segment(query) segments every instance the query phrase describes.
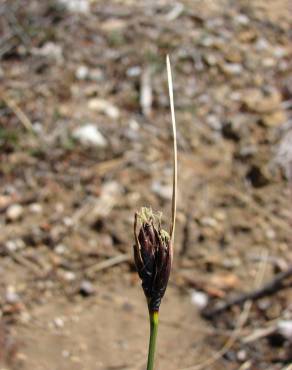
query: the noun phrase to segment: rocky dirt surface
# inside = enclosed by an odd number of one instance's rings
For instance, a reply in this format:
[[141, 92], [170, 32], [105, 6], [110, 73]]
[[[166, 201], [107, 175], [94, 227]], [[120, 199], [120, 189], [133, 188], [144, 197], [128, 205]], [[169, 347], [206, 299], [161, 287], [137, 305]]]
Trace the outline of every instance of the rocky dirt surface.
[[[166, 53], [170, 54], [173, 69], [179, 157], [179, 191], [174, 263], [170, 284], [161, 307], [161, 323], [158, 340], [157, 369], [272, 370], [288, 369], [292, 359], [291, 227], [292, 135], [291, 19], [288, 0], [229, 1], [225, 0], [191, 1], [73, 0], [67, 1], [1, 0], [0, 5], [0, 185], [0, 369], [47, 370], [144, 369], [148, 337], [147, 309], [132, 259], [133, 213], [145, 205], [163, 211], [165, 226], [170, 221], [172, 170], [172, 143], [165, 63]], [[261, 288], [274, 280], [267, 293], [217, 312], [212, 310], [234, 298]]]

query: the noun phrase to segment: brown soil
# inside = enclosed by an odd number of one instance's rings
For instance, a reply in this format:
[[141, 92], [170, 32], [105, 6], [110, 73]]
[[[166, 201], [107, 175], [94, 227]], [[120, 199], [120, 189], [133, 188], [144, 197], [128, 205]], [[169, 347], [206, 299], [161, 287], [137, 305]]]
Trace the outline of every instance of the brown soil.
[[[145, 205], [164, 212], [164, 223], [168, 225], [171, 206], [172, 162], [172, 140], [164, 56], [170, 54], [173, 69], [179, 157], [179, 192], [174, 264], [169, 285], [161, 307], [156, 369], [178, 370], [196, 368], [215, 370], [250, 369], [283, 370], [292, 361], [292, 336], [279, 330], [279, 322], [291, 328], [291, 276], [285, 288], [255, 301], [241, 331], [220, 355], [216, 355], [233, 335], [244, 307], [235, 306], [210, 320], [204, 319], [196, 302], [197, 292], [203, 293], [210, 308], [235, 296], [258, 288], [291, 266], [291, 190], [289, 186], [291, 171], [291, 57], [289, 1], [159, 1], [70, 1], [71, 7], [62, 1], [4, 0], [0, 3], [0, 80], [0, 319], [0, 369], [44, 370], [145, 369], [148, 335], [147, 308], [131, 256], [133, 240], [133, 214]], [[99, 143], [83, 144], [77, 129], [88, 126], [103, 137]], [[250, 335], [261, 333], [261, 328], [267, 331], [252, 341]], [[76, 4], [83, 5], [83, 9], [72, 9]], [[263, 269], [263, 279], [255, 283]]]

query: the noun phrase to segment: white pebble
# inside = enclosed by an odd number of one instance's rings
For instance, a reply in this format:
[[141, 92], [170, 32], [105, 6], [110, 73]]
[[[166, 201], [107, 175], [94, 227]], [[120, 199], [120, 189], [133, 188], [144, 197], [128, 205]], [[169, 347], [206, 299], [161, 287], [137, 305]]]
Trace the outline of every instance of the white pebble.
[[64, 326], [64, 320], [60, 317], [56, 317], [53, 321], [55, 327], [58, 328], [63, 328]]
[[5, 246], [10, 252], [14, 252], [21, 249], [25, 248], [25, 244], [23, 240], [21, 239], [14, 239], [12, 240], [8, 240], [5, 245]]
[[271, 240], [274, 240], [276, 237], [276, 233], [273, 229], [270, 229], [266, 230], [266, 237]]
[[6, 302], [10, 304], [14, 304], [20, 301], [20, 297], [19, 296], [16, 292], [14, 287], [12, 286], [8, 286], [7, 289], [5, 296]]
[[71, 282], [69, 281], [74, 281], [76, 278], [76, 274], [74, 272], [70, 271], [66, 271], [64, 274], [64, 278], [65, 280]]
[[226, 63], [223, 65], [223, 69], [227, 74], [234, 75], [239, 75], [243, 72], [243, 68], [241, 64], [237, 63]]
[[90, 281], [86, 280], [85, 280], [81, 282], [80, 287], [80, 293], [84, 295], [85, 296], [89, 296], [93, 294], [94, 294], [95, 290], [94, 287]]
[[42, 213], [42, 205], [38, 203], [33, 203], [29, 206], [29, 210], [33, 213], [38, 214]]
[[58, 244], [55, 248], [55, 252], [60, 255], [64, 254], [67, 250], [67, 247], [66, 246], [62, 244]]
[[119, 109], [108, 101], [103, 99], [95, 98], [88, 100], [88, 108], [91, 110], [99, 112], [104, 114], [109, 117], [113, 119], [118, 119], [120, 115], [120, 113]]
[[68, 350], [64, 350], [62, 351], [62, 355], [64, 358], [68, 358], [70, 356], [70, 352]]
[[194, 290], [194, 291], [191, 292], [191, 302], [201, 310], [205, 308], [207, 306], [208, 302], [209, 299], [207, 294], [206, 293]]
[[204, 217], [201, 219], [201, 223], [204, 227], [205, 226], [213, 228], [216, 228], [218, 225], [218, 223], [216, 219], [211, 217]]
[[245, 350], [239, 350], [237, 353], [237, 359], [242, 362], [246, 360], [247, 356], [247, 354]]
[[72, 227], [74, 224], [74, 220], [70, 217], [64, 217], [63, 221], [64, 225], [68, 227]]
[[239, 14], [234, 17], [236, 18], [234, 18], [237, 23], [243, 25], [247, 25], [249, 22], [249, 18], [244, 14]]
[[278, 322], [277, 327], [280, 334], [286, 339], [292, 342], [292, 320], [282, 320]]
[[76, 128], [73, 132], [72, 136], [83, 145], [86, 146], [102, 147], [106, 147], [107, 145], [107, 141], [94, 124], [87, 124], [83, 126]]
[[77, 79], [80, 80], [86, 80], [84, 79], [88, 78], [89, 74], [89, 70], [87, 66], [83, 65], [82, 65], [78, 67], [75, 74]]
[[23, 207], [19, 204], [14, 204], [10, 206], [9, 206], [6, 212], [6, 216], [8, 221], [15, 221], [20, 220], [23, 214]]
[[128, 69], [126, 73], [128, 77], [135, 77], [140, 76], [141, 72], [141, 67], [139, 66], [135, 66], [128, 68]]
[[73, 13], [75, 13], [88, 14], [90, 11], [90, 5], [89, 0], [59, 0], [59, 3], [64, 6], [65, 6], [67, 10]]

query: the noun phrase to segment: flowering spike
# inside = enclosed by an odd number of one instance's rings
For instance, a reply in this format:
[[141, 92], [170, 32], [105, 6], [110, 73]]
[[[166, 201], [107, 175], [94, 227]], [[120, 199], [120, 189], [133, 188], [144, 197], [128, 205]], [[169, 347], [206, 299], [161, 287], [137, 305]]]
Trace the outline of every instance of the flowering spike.
[[[147, 299], [148, 305], [150, 311], [158, 311], [168, 283], [172, 261], [172, 252], [170, 236], [166, 231], [161, 228], [161, 215], [155, 215], [151, 209], [143, 207], [140, 212], [135, 214], [134, 232], [135, 234], [134, 257], [137, 270], [142, 282], [142, 286]], [[141, 225], [140, 229], [138, 234], [137, 229], [138, 218]]]

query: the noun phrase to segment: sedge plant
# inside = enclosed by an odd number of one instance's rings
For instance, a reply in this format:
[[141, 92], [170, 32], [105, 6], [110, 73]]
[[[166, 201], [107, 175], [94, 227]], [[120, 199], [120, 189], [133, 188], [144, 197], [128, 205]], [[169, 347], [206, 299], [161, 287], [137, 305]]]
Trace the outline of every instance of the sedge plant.
[[149, 314], [150, 330], [148, 353], [147, 370], [154, 370], [154, 360], [159, 319], [159, 308], [167, 287], [173, 259], [173, 244], [175, 227], [177, 188], [177, 156], [176, 129], [173, 98], [173, 91], [170, 61], [168, 55], [166, 61], [171, 113], [171, 118], [173, 134], [173, 182], [172, 205], [172, 215], [169, 233], [161, 227], [161, 213], [154, 213], [151, 208], [143, 207], [140, 211], [135, 214], [134, 225], [134, 234], [135, 238], [134, 253], [134, 259], [137, 271], [142, 282], [142, 286], [147, 301]]

